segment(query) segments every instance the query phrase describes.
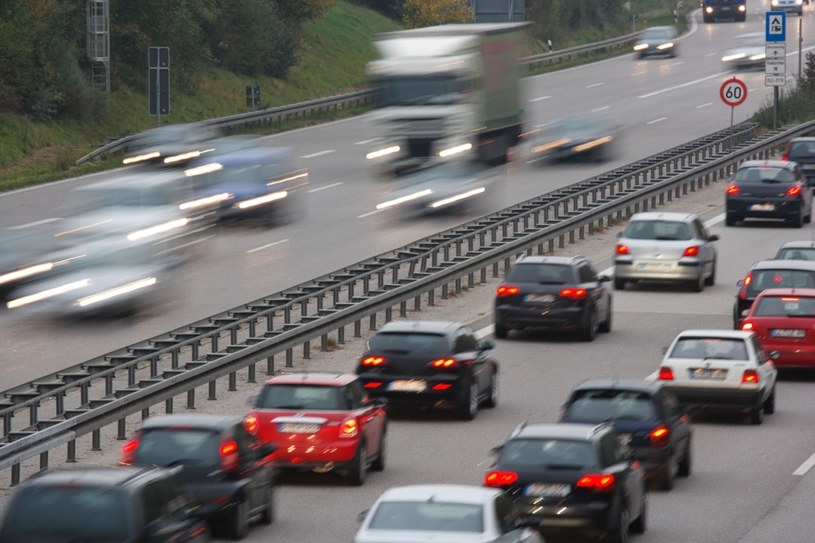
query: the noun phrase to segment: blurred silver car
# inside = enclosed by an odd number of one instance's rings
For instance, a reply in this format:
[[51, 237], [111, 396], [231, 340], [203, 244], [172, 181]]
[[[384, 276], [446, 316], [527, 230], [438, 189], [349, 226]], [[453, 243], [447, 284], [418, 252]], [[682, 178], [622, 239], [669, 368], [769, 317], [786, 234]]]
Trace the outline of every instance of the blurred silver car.
[[130, 146], [130, 150], [123, 159], [123, 165], [141, 165], [182, 166], [212, 149], [208, 142], [217, 134], [210, 128], [198, 123], [168, 125], [148, 130], [138, 135]]
[[354, 543], [400, 543], [415, 542], [456, 543], [543, 543], [543, 539], [536, 530], [524, 527], [513, 511], [512, 502], [500, 489], [475, 486], [444, 484], [429, 484], [397, 487], [385, 491], [366, 514], [354, 539]]
[[533, 157], [555, 160], [578, 159], [607, 160], [611, 157], [620, 135], [619, 127], [610, 122], [606, 117], [598, 114], [580, 114], [563, 118], [544, 128], [536, 135], [531, 147], [531, 153]]
[[784, 243], [773, 258], [777, 260], [802, 260], [815, 261], [815, 241], [790, 241], [785, 243]]
[[787, 13], [794, 13], [799, 16], [803, 16], [803, 8], [804, 0], [771, 0], [771, 11], [783, 11]]
[[729, 69], [763, 69], [765, 65], [765, 37], [764, 33], [749, 33], [736, 36], [737, 44], [726, 50], [721, 59], [724, 66]]
[[614, 261], [614, 289], [624, 289], [629, 281], [667, 281], [688, 283], [697, 292], [703, 291], [705, 285], [714, 285], [717, 253], [713, 242], [719, 239], [717, 235], [709, 233], [696, 215], [682, 213], [646, 212], [633, 215], [618, 239]]
[[638, 58], [644, 58], [648, 56], [665, 56], [673, 58], [677, 55], [678, 50], [678, 46], [676, 42], [677, 34], [676, 28], [672, 26], [659, 26], [645, 29], [639, 35], [633, 47], [634, 52], [637, 54]]

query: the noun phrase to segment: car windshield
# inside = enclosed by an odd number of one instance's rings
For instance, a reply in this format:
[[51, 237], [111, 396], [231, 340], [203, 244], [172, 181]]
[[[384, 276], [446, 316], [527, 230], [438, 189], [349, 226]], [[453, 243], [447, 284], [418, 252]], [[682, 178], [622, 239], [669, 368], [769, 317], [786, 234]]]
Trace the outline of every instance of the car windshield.
[[756, 270], [752, 272], [751, 281], [749, 285], [750, 290], [759, 292], [769, 288], [815, 288], [815, 272], [800, 270]]
[[802, 248], [781, 248], [774, 258], [780, 260], [804, 260], [815, 261], [815, 247], [806, 247]]
[[566, 409], [564, 417], [574, 421], [597, 422], [608, 420], [623, 420], [646, 421], [654, 419], [656, 415], [651, 397], [645, 392], [637, 391], [610, 389], [602, 389], [598, 390], [583, 390], [576, 393]]
[[48, 541], [53, 539], [61, 541], [91, 541], [95, 543], [108, 543], [124, 541], [132, 530], [126, 508], [127, 498], [121, 491], [112, 488], [71, 484], [57, 486], [32, 486], [20, 491], [13, 501], [4, 521], [3, 534], [8, 537], [8, 541], [23, 540], [35, 541], [38, 537]]
[[670, 29], [658, 28], [654, 28], [650, 29], [647, 29], [640, 34], [640, 39], [644, 40], [659, 39], [669, 39], [673, 37]]
[[342, 410], [347, 409], [341, 387], [331, 386], [286, 384], [274, 384], [265, 386], [258, 399], [257, 406], [262, 409], [326, 410]]
[[517, 264], [510, 269], [506, 279], [508, 282], [521, 283], [560, 284], [575, 283], [574, 275], [571, 267], [563, 265], [553, 264], [530, 264]]
[[379, 353], [386, 353], [390, 352], [403, 354], [424, 355], [441, 355], [446, 354], [451, 350], [446, 335], [432, 333], [396, 332], [386, 332], [377, 334], [369, 340], [368, 349]]
[[429, 500], [420, 502], [412, 501], [382, 501], [376, 509], [370, 522], [368, 528], [376, 530], [391, 530], [445, 532], [458, 532], [479, 533], [484, 532], [482, 506], [478, 504], [442, 502]]
[[638, 220], [630, 222], [624, 231], [623, 237], [630, 239], [661, 240], [670, 241], [684, 241], [693, 239], [691, 229], [687, 223], [679, 221], [653, 220], [654, 221]]
[[787, 154], [790, 159], [801, 158], [815, 158], [815, 140], [811, 141], [791, 141]]
[[757, 317], [766, 316], [782, 316], [815, 317], [815, 298], [795, 296], [764, 296], [759, 298], [753, 315]]
[[748, 352], [744, 340], [739, 338], [692, 337], [683, 337], [677, 340], [670, 353], [669, 358], [691, 358], [714, 359], [737, 360], [748, 360]]
[[761, 167], [751, 167], [739, 169], [736, 173], [734, 179], [737, 182], [777, 182], [790, 183], [796, 181], [793, 172], [785, 168], [766, 166]]
[[205, 466], [216, 465], [220, 460], [218, 453], [220, 442], [220, 435], [212, 430], [181, 427], [168, 427], [143, 430], [138, 439], [138, 445], [134, 455], [134, 464], [167, 466], [184, 464], [188, 465]]
[[505, 444], [501, 451], [500, 462], [503, 467], [523, 469], [532, 467], [550, 469], [578, 470], [593, 467], [597, 464], [597, 457], [593, 445], [589, 442], [564, 439], [512, 439]]

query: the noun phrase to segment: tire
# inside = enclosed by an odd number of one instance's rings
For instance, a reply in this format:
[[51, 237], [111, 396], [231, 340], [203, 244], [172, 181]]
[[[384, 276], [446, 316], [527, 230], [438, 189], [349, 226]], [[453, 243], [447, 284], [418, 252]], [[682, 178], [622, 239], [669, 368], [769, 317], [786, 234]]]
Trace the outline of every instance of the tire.
[[248, 535], [250, 521], [249, 514], [249, 506], [248, 502], [244, 500], [239, 502], [233, 509], [229, 521], [228, 537], [232, 540], [239, 541], [244, 539]]
[[266, 494], [266, 505], [260, 516], [260, 523], [266, 525], [271, 525], [274, 521], [275, 512], [274, 499], [275, 494], [274, 491], [273, 486], [270, 482], [267, 487], [265, 494]]
[[691, 440], [689, 437], [685, 454], [679, 463], [678, 468], [678, 475], [681, 477], [686, 477], [690, 476], [692, 467], [692, 459]]
[[629, 537], [629, 514], [626, 506], [622, 503], [619, 517], [618, 524], [613, 530], [609, 531], [605, 540], [608, 543], [628, 543]]
[[607, 319], [599, 324], [599, 332], [604, 333], [610, 333], [612, 326], [612, 311], [611, 302], [609, 302], [609, 307]]
[[496, 322], [494, 326], [494, 331], [496, 339], [506, 339], [508, 335], [508, 330], [504, 324]]
[[386, 462], [387, 440], [387, 433], [383, 431], [382, 437], [380, 442], [379, 453], [376, 458], [372, 463], [370, 467], [370, 471], [380, 472], [385, 469]]
[[725, 219], [725, 225], [729, 227], [735, 226], [738, 221], [736, 217], [733, 215], [729, 213], [727, 213]]
[[499, 393], [500, 388], [499, 385], [499, 376], [497, 371], [493, 371], [489, 392], [487, 399], [483, 402], [483, 406], [487, 408], [492, 408], [496, 407], [498, 403]]
[[705, 279], [705, 285], [708, 286], [714, 286], [715, 284], [716, 268], [716, 261], [714, 260], [710, 276], [709, 277]]
[[666, 491], [670, 491], [674, 488], [675, 484], [675, 476], [673, 458], [671, 457], [668, 462], [666, 466], [662, 469], [660, 474], [658, 486], [660, 490]]
[[763, 407], [765, 414], [774, 414], [775, 410], [775, 401], [776, 393], [774, 386], [768, 398], [765, 401]]
[[810, 212], [806, 215], [804, 221], [806, 224], [810, 224], [812, 221], [812, 211], [810, 207]]
[[592, 342], [596, 337], [598, 325], [596, 311], [592, 308], [589, 313], [588, 320], [585, 326], [581, 329], [580, 334], [581, 339], [587, 342]]
[[803, 211], [799, 211], [798, 215], [792, 220], [792, 223], [795, 228], [802, 228], [804, 224], [804, 215]]
[[706, 283], [703, 270], [700, 270], [700, 274], [691, 284], [691, 290], [698, 293], [703, 291]]
[[366, 446], [364, 442], [360, 441], [355, 455], [353, 460], [353, 464], [348, 473], [348, 481], [353, 486], [362, 486], [366, 479], [367, 473], [367, 469]]
[[478, 390], [476, 382], [472, 381], [469, 386], [468, 391], [462, 399], [459, 408], [459, 418], [466, 421], [471, 421], [476, 417], [478, 409]]
[[752, 425], [760, 425], [763, 423], [764, 415], [764, 405], [762, 404], [750, 410], [749, 415], [749, 420]]
[[647, 492], [644, 491], [643, 493], [641, 510], [639, 515], [630, 525], [630, 531], [637, 534], [641, 534], [645, 532], [647, 527], [647, 517], [648, 503]]
[[624, 290], [626, 285], [626, 281], [623, 279], [619, 279], [615, 277], [614, 280], [614, 289], [617, 290]]

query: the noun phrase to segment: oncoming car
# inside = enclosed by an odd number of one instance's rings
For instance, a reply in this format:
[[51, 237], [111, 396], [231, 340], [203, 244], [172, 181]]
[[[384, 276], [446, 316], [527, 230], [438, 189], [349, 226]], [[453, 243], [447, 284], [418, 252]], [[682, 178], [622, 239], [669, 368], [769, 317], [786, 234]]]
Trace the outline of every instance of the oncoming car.
[[678, 48], [676, 43], [677, 33], [676, 28], [672, 26], [659, 26], [645, 29], [638, 37], [633, 49], [639, 59], [649, 56], [665, 56], [673, 58], [677, 55]]

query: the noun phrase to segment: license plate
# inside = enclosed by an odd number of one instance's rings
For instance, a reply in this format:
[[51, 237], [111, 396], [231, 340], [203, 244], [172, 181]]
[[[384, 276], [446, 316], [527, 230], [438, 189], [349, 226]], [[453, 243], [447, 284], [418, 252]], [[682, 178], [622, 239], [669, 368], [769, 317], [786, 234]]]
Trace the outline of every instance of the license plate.
[[673, 267], [673, 265], [669, 263], [639, 263], [639, 269], [645, 271], [670, 271]]
[[727, 6], [724, 6], [720, 8], [722, 12], [723, 11], [730, 11], [731, 9], [731, 8]]
[[555, 301], [555, 296], [552, 294], [528, 294], [525, 298], [525, 302], [536, 302], [549, 303]]
[[751, 210], [754, 211], [762, 211], [767, 212], [776, 210], [774, 204], [768, 204], [770, 203], [766, 204], [754, 204], [751, 206]]
[[772, 337], [787, 338], [802, 338], [806, 336], [806, 331], [798, 329], [773, 329], [769, 332]]
[[391, 382], [388, 386], [388, 389], [392, 391], [420, 393], [426, 391], [426, 382], [421, 380], [399, 380]]
[[571, 486], [567, 484], [539, 483], [528, 484], [525, 490], [525, 495], [530, 496], [553, 497], [565, 497], [569, 495], [571, 491]]
[[696, 368], [689, 368], [689, 376], [691, 379], [712, 380], [723, 380], [727, 378], [728, 369]]
[[310, 434], [316, 432], [320, 429], [318, 424], [304, 423], [282, 423], [279, 428], [280, 433]]

